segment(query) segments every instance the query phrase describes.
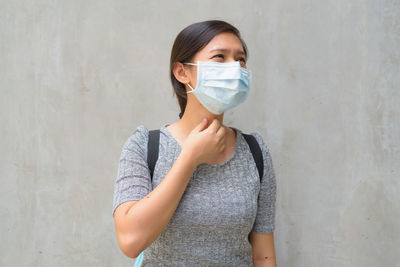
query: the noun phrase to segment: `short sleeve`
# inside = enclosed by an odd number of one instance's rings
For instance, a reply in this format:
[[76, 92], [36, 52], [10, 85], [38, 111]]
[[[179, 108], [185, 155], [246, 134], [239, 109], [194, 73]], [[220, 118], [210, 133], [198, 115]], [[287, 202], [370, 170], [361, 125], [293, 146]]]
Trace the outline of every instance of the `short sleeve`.
[[122, 150], [119, 161], [117, 175], [114, 186], [113, 209], [113, 215], [116, 208], [121, 204], [128, 201], [136, 200], [140, 200], [150, 192], [151, 192], [152, 188], [150, 173], [147, 163], [147, 156], [148, 130], [144, 125], [141, 125], [136, 128], [134, 132], [127, 140], [124, 144]]
[[264, 165], [264, 169], [263, 176], [261, 181], [260, 190], [258, 197], [258, 205], [256, 217], [253, 227], [252, 231], [260, 233], [269, 233], [275, 230], [276, 189], [277, 189], [275, 173], [273, 165], [272, 160], [271, 154], [268, 147], [264, 141], [261, 134], [256, 131], [251, 133], [257, 140], [261, 148], [262, 152]]

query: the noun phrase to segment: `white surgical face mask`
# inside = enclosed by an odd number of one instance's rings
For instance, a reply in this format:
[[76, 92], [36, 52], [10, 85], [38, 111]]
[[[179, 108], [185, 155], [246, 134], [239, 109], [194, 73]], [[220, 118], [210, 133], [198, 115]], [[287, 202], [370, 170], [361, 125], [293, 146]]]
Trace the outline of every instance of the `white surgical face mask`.
[[193, 93], [202, 105], [212, 113], [218, 115], [229, 109], [233, 108], [244, 102], [250, 91], [251, 75], [251, 71], [240, 66], [240, 62], [238, 61], [228, 63], [212, 62], [204, 62], [198, 61], [198, 64], [188, 63], [183, 63], [185, 64], [197, 66], [197, 84], [195, 90], [188, 83], [188, 86], [192, 89], [186, 93]]

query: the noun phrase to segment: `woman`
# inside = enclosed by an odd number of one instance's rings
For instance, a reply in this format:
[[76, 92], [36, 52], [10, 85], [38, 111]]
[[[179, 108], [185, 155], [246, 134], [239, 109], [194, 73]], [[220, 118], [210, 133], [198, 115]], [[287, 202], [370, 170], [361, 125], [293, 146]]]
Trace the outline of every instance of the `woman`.
[[248, 55], [246, 46], [237, 28], [223, 21], [213, 20], [192, 24], [180, 32], [173, 45], [170, 64], [170, 77], [181, 109], [180, 120], [171, 124], [164, 124], [160, 129], [159, 157], [151, 180], [147, 160], [147, 146], [149, 130], [143, 125], [138, 126], [132, 136], [125, 142], [120, 160], [114, 195], [114, 219], [119, 246], [126, 255], [133, 258], [140, 256], [141, 266], [253, 266], [276, 266], [273, 234], [275, 213], [276, 183], [270, 152], [258, 131], [252, 133], [260, 146], [263, 157], [264, 172], [261, 181], [251, 152], [240, 130], [223, 125], [223, 112], [240, 104], [245, 100], [250, 89], [251, 72], [245, 67]]

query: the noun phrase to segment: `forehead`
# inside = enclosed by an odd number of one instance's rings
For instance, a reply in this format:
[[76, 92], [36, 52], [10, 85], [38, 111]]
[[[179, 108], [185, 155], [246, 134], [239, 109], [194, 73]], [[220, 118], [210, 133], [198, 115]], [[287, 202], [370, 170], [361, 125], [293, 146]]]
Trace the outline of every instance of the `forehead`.
[[244, 50], [241, 42], [238, 37], [234, 34], [229, 32], [225, 32], [217, 35], [202, 49], [198, 52], [201, 53], [211, 53], [215, 52], [213, 50], [223, 49], [224, 50], [229, 50], [229, 52], [238, 53], [242, 52], [244, 54]]

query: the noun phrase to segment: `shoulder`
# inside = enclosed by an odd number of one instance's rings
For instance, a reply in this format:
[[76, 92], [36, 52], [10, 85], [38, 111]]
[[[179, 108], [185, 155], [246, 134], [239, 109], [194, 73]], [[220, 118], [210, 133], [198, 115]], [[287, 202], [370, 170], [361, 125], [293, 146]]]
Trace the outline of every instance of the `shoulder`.
[[266, 143], [268, 143], [259, 131], [253, 131], [252, 130], [251, 135], [255, 137], [260, 146], [262, 152], [264, 164], [268, 169], [272, 169], [272, 158], [269, 145]]
[[147, 127], [143, 125], [140, 125], [135, 128], [133, 132], [127, 139], [124, 144], [123, 149], [123, 150], [127, 150], [131, 151], [136, 150], [139, 148], [144, 148], [148, 141], [148, 135], [149, 131]]
[[252, 131], [250, 134], [255, 137], [264, 155], [265, 154], [269, 154], [269, 147], [264, 139], [262, 135], [259, 131]]
[[269, 146], [265, 140], [262, 135], [259, 131], [254, 131], [250, 133], [255, 137], [259, 144], [262, 151], [264, 166], [265, 167], [267, 171], [263, 174], [265, 175], [271, 178], [271, 177], [274, 178], [275, 177], [275, 173], [273, 165], [272, 158]]

